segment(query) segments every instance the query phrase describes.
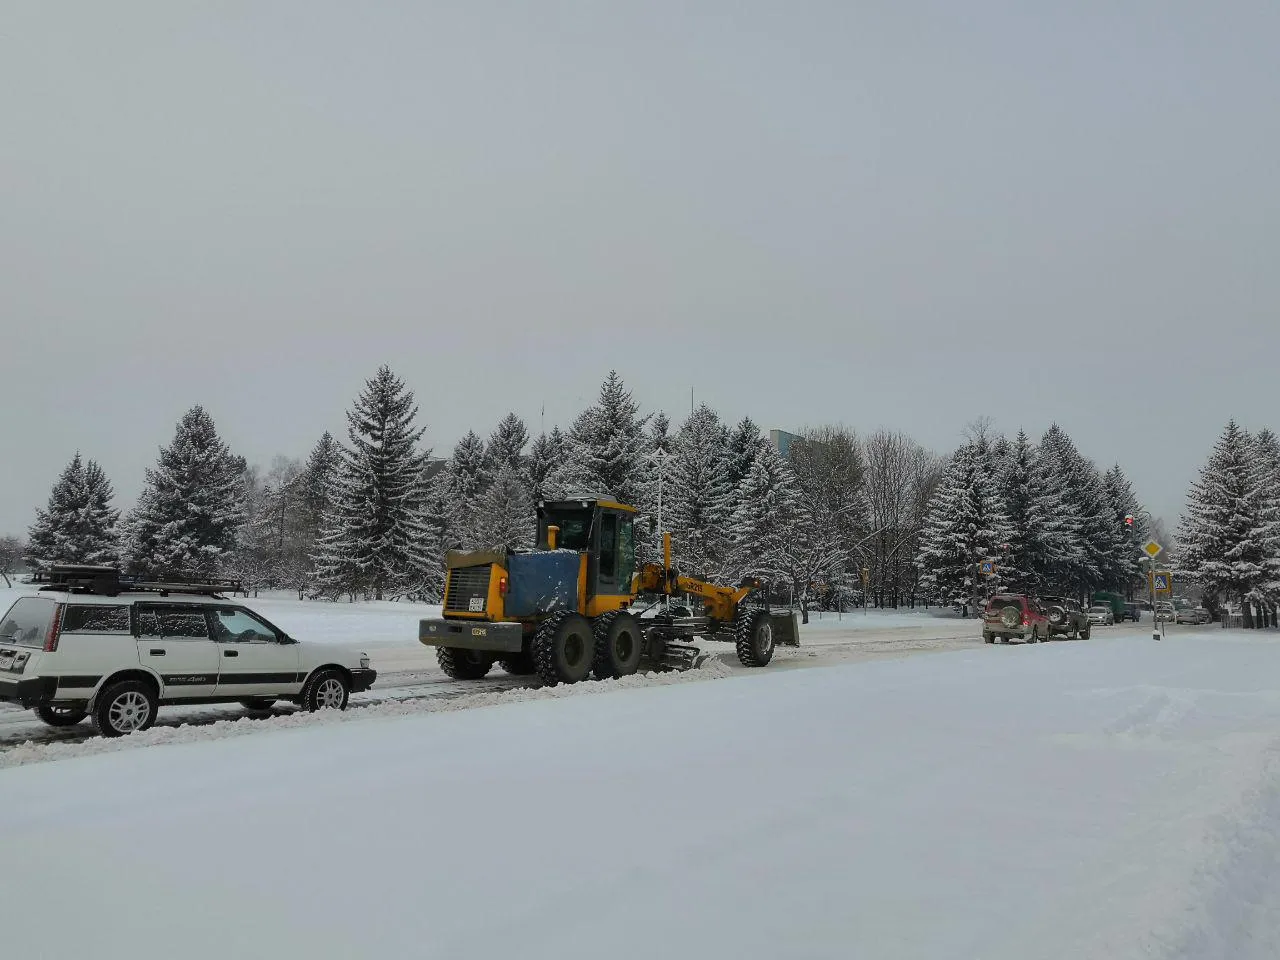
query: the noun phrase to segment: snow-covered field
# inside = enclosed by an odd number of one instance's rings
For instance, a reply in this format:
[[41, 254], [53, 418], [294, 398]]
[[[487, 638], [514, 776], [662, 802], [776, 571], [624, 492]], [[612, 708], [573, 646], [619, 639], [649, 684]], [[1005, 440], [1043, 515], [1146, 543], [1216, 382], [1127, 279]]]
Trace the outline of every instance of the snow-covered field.
[[989, 647], [816, 670], [760, 670], [713, 682], [621, 687], [600, 695], [538, 698], [481, 709], [303, 726], [264, 736], [167, 745], [0, 771], [0, 808], [6, 811], [4, 858], [0, 895], [20, 912], [6, 931], [6, 955], [120, 958], [303, 955], [311, 957], [627, 957], [1123, 958], [1275, 958], [1280, 943], [1280, 640], [1212, 629], [1155, 642], [1130, 633], [1084, 643]]

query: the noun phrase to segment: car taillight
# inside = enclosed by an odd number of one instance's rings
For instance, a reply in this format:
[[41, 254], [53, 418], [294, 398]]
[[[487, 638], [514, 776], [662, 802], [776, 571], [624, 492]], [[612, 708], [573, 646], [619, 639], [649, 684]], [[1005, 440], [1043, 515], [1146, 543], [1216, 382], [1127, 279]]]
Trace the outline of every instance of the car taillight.
[[50, 622], [44, 646], [44, 652], [53, 652], [57, 650], [60, 633], [62, 616], [64, 604], [56, 604], [53, 616]]
[[508, 589], [508, 578], [504, 576], [499, 579], [498, 587], [500, 595], [505, 597]]

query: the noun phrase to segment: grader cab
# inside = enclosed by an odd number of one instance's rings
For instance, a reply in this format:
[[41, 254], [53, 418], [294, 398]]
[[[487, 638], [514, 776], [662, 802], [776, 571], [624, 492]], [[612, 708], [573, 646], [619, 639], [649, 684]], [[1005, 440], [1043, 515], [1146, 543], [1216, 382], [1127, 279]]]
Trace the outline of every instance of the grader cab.
[[[436, 648], [441, 669], [455, 679], [477, 679], [486, 675], [495, 662], [514, 675], [535, 674], [546, 684], [626, 676], [640, 669], [690, 669], [700, 664], [706, 656], [688, 641], [697, 637], [734, 643], [739, 660], [746, 666], [763, 666], [772, 659], [775, 644], [799, 645], [795, 615], [775, 612], [748, 602], [758, 583], [727, 587], [679, 574], [672, 566], [670, 536], [664, 535], [663, 562], [636, 567], [635, 509], [606, 500], [583, 499], [540, 503], [537, 512], [537, 548], [525, 552], [496, 549], [448, 553], [442, 617], [420, 621], [419, 640]], [[689, 595], [703, 608], [699, 616], [670, 606], [671, 597]]]

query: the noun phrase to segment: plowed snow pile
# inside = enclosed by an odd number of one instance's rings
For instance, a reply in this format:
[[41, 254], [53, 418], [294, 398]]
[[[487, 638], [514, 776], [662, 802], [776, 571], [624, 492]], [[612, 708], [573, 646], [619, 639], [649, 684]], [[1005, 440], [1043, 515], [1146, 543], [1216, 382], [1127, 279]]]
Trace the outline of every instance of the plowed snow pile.
[[814, 670], [762, 671], [717, 682], [622, 688], [601, 695], [532, 700], [464, 711], [301, 726], [265, 736], [170, 744], [0, 770], [6, 956], [176, 957], [707, 958], [1217, 958], [1273, 960], [1280, 950], [1280, 641], [1215, 632], [1157, 642], [1130, 638], [975, 650]]

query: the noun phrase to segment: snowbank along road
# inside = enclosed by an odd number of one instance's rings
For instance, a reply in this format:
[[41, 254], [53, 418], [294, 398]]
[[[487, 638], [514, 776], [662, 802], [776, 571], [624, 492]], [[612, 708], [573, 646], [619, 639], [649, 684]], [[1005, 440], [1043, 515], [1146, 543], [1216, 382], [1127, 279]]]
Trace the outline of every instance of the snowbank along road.
[[294, 727], [232, 741], [182, 743], [0, 770], [0, 807], [6, 811], [5, 859], [23, 868], [0, 872], [0, 899], [21, 905], [21, 920], [6, 927], [6, 955], [126, 958], [259, 956], [485, 958], [887, 958], [1275, 960], [1280, 943], [1280, 641], [1215, 630], [1174, 634], [1161, 644], [1140, 632], [1099, 632], [1092, 641], [968, 649], [806, 670], [709, 671], [723, 682], [607, 683], [499, 694], [527, 699], [478, 710], [389, 717], [393, 703], [362, 711], [380, 717]]

